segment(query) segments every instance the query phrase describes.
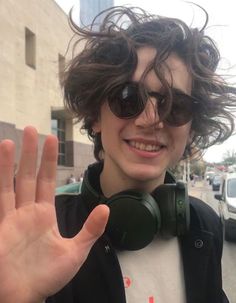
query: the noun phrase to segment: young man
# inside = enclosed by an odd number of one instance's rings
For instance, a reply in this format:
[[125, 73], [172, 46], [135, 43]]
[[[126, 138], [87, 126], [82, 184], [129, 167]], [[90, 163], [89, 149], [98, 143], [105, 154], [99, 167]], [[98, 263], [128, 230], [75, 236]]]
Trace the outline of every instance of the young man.
[[0, 142], [0, 205], [1, 209], [0, 242], [0, 302], [14, 302], [81, 303], [157, 303], [161, 302], [198, 303], [222, 303], [228, 301], [222, 289], [221, 265], [222, 245], [222, 229], [220, 221], [214, 211], [200, 200], [187, 196], [184, 185], [175, 181], [167, 170], [187, 155], [226, 139], [231, 135], [234, 127], [231, 111], [236, 105], [235, 90], [215, 73], [219, 60], [219, 53], [211, 39], [205, 36], [203, 30], [191, 29], [180, 20], [148, 15], [140, 10], [119, 7], [109, 10], [99, 31], [95, 32], [73, 26], [78, 33], [87, 40], [84, 50], [73, 60], [67, 71], [64, 84], [66, 105], [83, 121], [83, 127], [94, 142], [94, 153], [98, 163], [87, 167], [80, 195], [59, 195], [56, 200], [56, 215], [53, 207], [57, 150], [57, 139], [50, 135], [46, 140], [40, 168], [36, 178], [37, 134], [34, 128], [28, 126], [24, 132], [22, 154], [16, 179], [16, 195], [13, 189], [14, 145], [10, 140]]

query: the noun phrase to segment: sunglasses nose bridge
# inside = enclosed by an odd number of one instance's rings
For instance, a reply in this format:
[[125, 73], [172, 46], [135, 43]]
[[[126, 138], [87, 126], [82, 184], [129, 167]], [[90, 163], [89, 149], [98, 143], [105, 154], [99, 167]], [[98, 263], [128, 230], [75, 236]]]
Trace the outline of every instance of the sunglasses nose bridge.
[[155, 97], [149, 96], [147, 100], [146, 101], [145, 106], [142, 112], [137, 116], [135, 120], [135, 124], [139, 126], [144, 126], [148, 127], [149, 126], [153, 126], [158, 125], [159, 127], [163, 127], [163, 124], [160, 118], [158, 111], [158, 101]]

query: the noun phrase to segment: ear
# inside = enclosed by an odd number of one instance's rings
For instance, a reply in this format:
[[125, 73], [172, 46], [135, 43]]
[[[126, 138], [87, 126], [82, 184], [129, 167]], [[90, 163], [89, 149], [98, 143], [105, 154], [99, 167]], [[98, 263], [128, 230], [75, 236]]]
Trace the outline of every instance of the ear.
[[193, 138], [195, 134], [195, 133], [191, 128], [189, 134], [187, 141], [187, 145], [190, 145], [192, 142]]
[[99, 119], [98, 121], [94, 122], [93, 127], [92, 125], [92, 129], [94, 133], [98, 133], [101, 132], [101, 124]]

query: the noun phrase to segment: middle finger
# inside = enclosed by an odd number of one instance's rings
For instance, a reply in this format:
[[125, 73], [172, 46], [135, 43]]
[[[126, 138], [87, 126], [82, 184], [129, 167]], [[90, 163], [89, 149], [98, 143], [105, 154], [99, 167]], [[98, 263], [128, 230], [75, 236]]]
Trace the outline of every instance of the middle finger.
[[38, 136], [36, 129], [30, 126], [29, 126], [24, 129], [22, 147], [21, 156], [19, 165], [19, 169], [17, 173], [16, 180], [16, 206], [19, 207], [31, 203], [35, 201], [36, 176], [37, 162]]

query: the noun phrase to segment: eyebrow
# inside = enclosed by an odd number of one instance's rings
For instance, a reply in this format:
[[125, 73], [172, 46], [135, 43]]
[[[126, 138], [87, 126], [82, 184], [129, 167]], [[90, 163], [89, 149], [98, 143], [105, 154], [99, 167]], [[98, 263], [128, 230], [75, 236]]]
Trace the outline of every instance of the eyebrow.
[[[188, 96], [190, 97], [192, 96], [188, 94], [184, 91], [178, 88], [172, 87], [171, 90], [172, 91], [175, 93]], [[161, 90], [157, 92], [158, 91], [151, 91], [147, 90], [147, 91], [149, 94], [153, 94], [157, 93], [161, 95], [165, 96], [165, 90], [164, 92], [161, 88]]]
[[172, 90], [177, 93], [186, 95], [191, 97], [191, 95], [190, 95], [184, 91], [178, 88], [173, 87]]
[[[163, 96], [165, 96], [165, 92], [163, 91], [163, 87], [158, 91], [149, 90], [146, 86], [147, 85], [142, 84], [145, 89], [149, 94], [153, 94], [157, 93]], [[179, 94], [185, 95], [191, 97], [191, 95], [190, 95], [181, 89], [180, 88], [172, 87], [171, 90], [176, 93]], [[127, 82], [138, 86], [140, 85], [139, 81], [129, 81], [131, 82]]]

